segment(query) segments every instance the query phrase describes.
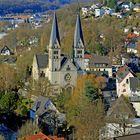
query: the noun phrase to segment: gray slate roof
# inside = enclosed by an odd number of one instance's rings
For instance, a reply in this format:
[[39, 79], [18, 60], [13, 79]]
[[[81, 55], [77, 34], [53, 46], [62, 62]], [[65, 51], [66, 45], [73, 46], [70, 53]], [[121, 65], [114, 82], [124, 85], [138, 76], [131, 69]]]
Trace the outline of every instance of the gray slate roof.
[[58, 113], [58, 111], [51, 101], [51, 100], [46, 97], [42, 96], [39, 96], [37, 100], [35, 102], [32, 108], [33, 112], [34, 110], [38, 116], [40, 116], [48, 111], [48, 110], [52, 110]]
[[114, 140], [140, 140], [140, 133], [135, 133], [137, 134], [132, 134], [118, 137], [114, 138]]
[[37, 63], [39, 68], [46, 68], [48, 65], [48, 54], [40, 54], [36, 55], [36, 57]]
[[0, 53], [5, 53], [5, 51], [9, 50], [10, 52], [11, 53], [12, 53], [11, 49], [9, 47], [5, 46], [2, 48], [0, 48]]
[[55, 43], [57, 42], [55, 41], [58, 41], [60, 45], [60, 39], [58, 26], [56, 14], [54, 12], [54, 17], [52, 27], [50, 39], [50, 45], [53, 49]]
[[[90, 67], [97, 67], [97, 64], [99, 64], [99, 66], [98, 67], [112, 67], [112, 65], [110, 59], [106, 56], [93, 55], [93, 57], [90, 59], [89, 64]], [[102, 66], [102, 64], [105, 64], [105, 66]], [[101, 64], [101, 65], [100, 65]]]
[[77, 15], [76, 25], [75, 29], [74, 40], [74, 47], [78, 47], [77, 46], [81, 38], [82, 43], [84, 43], [83, 35], [82, 30], [81, 24], [80, 17], [81, 16]]
[[109, 110], [108, 110], [107, 114], [107, 118], [118, 119], [120, 118], [118, 118], [119, 116], [122, 117], [122, 115], [126, 115], [130, 118], [135, 118], [136, 114], [137, 115], [135, 110], [130, 102], [122, 95], [113, 103], [113, 104]]
[[116, 74], [116, 79], [117, 77], [119, 84], [129, 73], [129, 72], [133, 73], [131, 74], [135, 76], [135, 75], [131, 69], [126, 65], [122, 66], [118, 69], [118, 70]]
[[140, 79], [136, 77], [130, 77], [130, 89], [135, 92], [135, 91], [140, 90]]

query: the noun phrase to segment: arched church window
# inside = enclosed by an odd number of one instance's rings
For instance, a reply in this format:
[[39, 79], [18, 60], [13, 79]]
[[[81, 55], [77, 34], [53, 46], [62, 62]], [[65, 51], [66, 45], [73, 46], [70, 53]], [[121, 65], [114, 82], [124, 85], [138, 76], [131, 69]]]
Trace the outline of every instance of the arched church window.
[[45, 73], [43, 71], [40, 73], [40, 77], [45, 77]]
[[54, 54], [58, 54], [58, 51], [54, 51]]
[[82, 54], [82, 50], [78, 50], [77, 52], [78, 54]]

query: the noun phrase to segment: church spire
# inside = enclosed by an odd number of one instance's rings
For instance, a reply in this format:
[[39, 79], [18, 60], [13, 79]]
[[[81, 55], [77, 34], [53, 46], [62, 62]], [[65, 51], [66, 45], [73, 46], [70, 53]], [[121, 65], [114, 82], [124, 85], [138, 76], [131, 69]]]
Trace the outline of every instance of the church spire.
[[49, 46], [53, 48], [55, 43], [56, 43], [57, 40], [60, 46], [60, 39], [58, 26], [56, 14], [54, 12], [54, 15], [52, 27], [51, 33]]
[[81, 24], [80, 15], [77, 15], [76, 25], [75, 29], [74, 38], [74, 47], [77, 47], [78, 44], [80, 40], [81, 40], [84, 45], [84, 42], [82, 30]]

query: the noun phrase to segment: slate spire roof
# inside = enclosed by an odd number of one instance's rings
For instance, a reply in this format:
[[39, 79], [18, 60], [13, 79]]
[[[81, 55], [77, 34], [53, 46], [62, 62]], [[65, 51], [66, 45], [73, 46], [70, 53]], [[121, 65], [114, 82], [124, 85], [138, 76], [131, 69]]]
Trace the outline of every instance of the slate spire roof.
[[49, 45], [53, 48], [55, 43], [56, 43], [57, 40], [60, 45], [60, 39], [58, 26], [56, 14], [55, 12], [54, 15], [52, 27], [50, 39], [50, 44]]
[[74, 47], [77, 47], [78, 42], [79, 44], [80, 38], [83, 44], [84, 43], [83, 34], [81, 24], [80, 15], [77, 15], [76, 25], [75, 29], [74, 38]]

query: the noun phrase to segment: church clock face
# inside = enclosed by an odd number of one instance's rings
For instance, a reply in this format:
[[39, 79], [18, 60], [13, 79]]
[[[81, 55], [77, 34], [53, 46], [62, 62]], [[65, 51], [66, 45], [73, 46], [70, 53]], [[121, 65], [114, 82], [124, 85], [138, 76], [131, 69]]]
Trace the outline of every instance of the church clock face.
[[64, 78], [65, 78], [65, 81], [69, 82], [71, 79], [71, 75], [68, 73], [67, 73]]

